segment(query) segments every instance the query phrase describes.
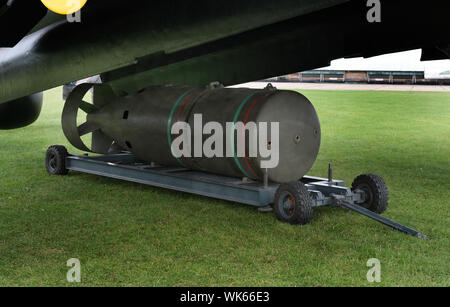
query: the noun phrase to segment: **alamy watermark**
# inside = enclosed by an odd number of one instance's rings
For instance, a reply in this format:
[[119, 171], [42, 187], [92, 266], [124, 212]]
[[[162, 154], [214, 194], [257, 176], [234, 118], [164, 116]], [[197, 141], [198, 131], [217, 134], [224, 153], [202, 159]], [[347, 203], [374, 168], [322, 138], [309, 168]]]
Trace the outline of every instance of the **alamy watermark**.
[[380, 0], [368, 0], [367, 3], [367, 7], [370, 7], [369, 11], [367, 13], [367, 19], [369, 23], [381, 23], [381, 4]]
[[67, 261], [67, 267], [71, 267], [70, 268], [67, 273], [66, 277], [68, 282], [71, 283], [81, 283], [81, 263], [79, 259], [75, 258], [72, 258]]
[[[272, 169], [278, 166], [280, 157], [279, 153], [280, 141], [279, 135], [280, 125], [278, 122], [271, 122], [269, 128], [269, 123], [265, 122], [256, 123], [252, 122], [245, 123], [241, 122], [228, 122], [224, 128], [221, 123], [215, 122], [209, 122], [203, 125], [203, 116], [200, 114], [194, 114], [194, 127], [190, 127], [189, 123], [180, 121], [174, 124], [171, 129], [171, 133], [177, 136], [171, 144], [172, 155], [176, 158], [199, 158], [203, 157], [210, 158], [256, 158], [260, 157], [262, 161], [260, 167], [263, 169]], [[204, 135], [210, 135], [204, 143]], [[268, 136], [270, 127], [270, 138]]]
[[367, 267], [371, 268], [367, 273], [366, 278], [367, 276], [367, 281], [370, 283], [380, 283], [381, 281], [381, 263], [379, 259], [373, 258], [371, 259], [369, 259], [367, 263]]
[[[68, 22], [71, 23], [81, 23], [81, 9], [72, 14], [67, 14], [66, 17]], [[79, 0], [67, 0], [67, 7], [72, 11], [75, 9], [79, 8], [81, 5], [81, 1]]]

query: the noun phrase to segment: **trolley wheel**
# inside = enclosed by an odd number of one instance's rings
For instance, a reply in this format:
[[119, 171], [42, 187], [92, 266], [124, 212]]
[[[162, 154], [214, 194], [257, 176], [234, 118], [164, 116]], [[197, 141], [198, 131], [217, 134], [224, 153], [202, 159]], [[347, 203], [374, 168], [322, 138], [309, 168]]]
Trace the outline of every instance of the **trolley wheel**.
[[305, 225], [311, 222], [313, 215], [313, 202], [310, 194], [306, 186], [300, 182], [291, 182], [293, 183], [282, 184], [278, 189], [275, 195], [274, 206], [275, 213], [278, 220], [294, 225]]
[[46, 168], [48, 173], [52, 175], [68, 175], [68, 169], [66, 169], [66, 159], [68, 155], [67, 149], [63, 146], [56, 145], [51, 147], [47, 150], [46, 157]]
[[366, 196], [366, 200], [361, 206], [375, 213], [380, 214], [384, 213], [388, 207], [389, 198], [389, 194], [387, 186], [384, 181], [380, 176], [372, 174], [367, 174], [359, 176], [355, 179], [352, 185], [352, 191], [359, 190], [363, 190]]

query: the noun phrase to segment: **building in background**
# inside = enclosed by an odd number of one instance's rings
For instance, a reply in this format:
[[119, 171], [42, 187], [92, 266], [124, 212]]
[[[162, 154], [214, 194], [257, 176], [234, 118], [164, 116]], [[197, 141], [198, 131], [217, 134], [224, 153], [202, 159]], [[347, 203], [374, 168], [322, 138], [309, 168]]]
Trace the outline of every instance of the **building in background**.
[[364, 59], [364, 58], [341, 59], [333, 61], [329, 67], [269, 79], [275, 81], [329, 83], [356, 83], [407, 84], [440, 85], [450, 85], [450, 60], [433, 61], [425, 62], [420, 62], [421, 50], [410, 51], [391, 54]]

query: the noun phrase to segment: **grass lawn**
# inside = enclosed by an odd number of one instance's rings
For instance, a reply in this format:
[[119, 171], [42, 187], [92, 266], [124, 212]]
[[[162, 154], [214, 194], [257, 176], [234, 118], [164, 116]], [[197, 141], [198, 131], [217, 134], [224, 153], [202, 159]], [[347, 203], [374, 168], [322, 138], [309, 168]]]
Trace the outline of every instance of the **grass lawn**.
[[450, 172], [450, 93], [310, 91], [303, 92], [317, 108], [323, 126], [323, 144], [319, 158], [310, 175], [326, 176], [328, 163], [333, 161], [335, 177], [346, 181], [348, 186], [357, 175], [369, 172], [379, 174], [385, 178], [391, 193], [390, 207], [384, 215], [431, 236], [433, 240], [421, 240], [392, 230], [357, 214], [342, 209], [322, 208], [315, 211], [313, 224], [301, 227], [279, 223], [272, 214], [260, 214], [252, 207], [77, 173], [64, 177], [48, 176], [43, 165], [46, 148], [54, 144], [68, 145], [60, 128], [61, 88], [46, 92], [44, 111], [38, 122], [27, 128], [14, 131], [0, 131], [0, 286], [68, 286], [66, 261], [70, 258], [81, 259], [83, 286], [371, 286], [366, 279], [368, 258], [378, 258], [382, 265], [382, 286], [450, 286], [450, 212], [449, 208]]

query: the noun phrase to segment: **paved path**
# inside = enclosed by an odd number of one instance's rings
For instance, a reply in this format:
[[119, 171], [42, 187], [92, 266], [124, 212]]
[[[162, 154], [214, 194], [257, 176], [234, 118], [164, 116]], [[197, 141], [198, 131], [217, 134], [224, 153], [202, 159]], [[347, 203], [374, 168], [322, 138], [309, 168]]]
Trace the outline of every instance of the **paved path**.
[[[406, 91], [429, 92], [450, 92], [450, 86], [419, 85], [401, 85], [379, 84], [345, 84], [323, 83], [303, 83], [281, 82], [276, 82], [272, 84], [279, 89], [287, 89], [310, 90], [357, 90], [390, 91]], [[264, 88], [269, 82], [252, 82], [234, 86], [232, 87]]]

